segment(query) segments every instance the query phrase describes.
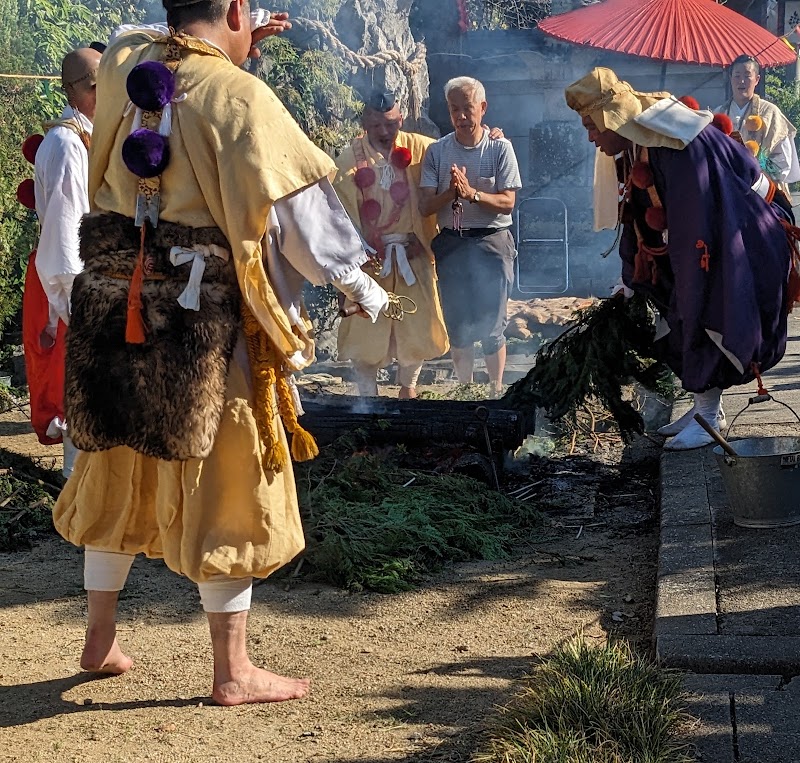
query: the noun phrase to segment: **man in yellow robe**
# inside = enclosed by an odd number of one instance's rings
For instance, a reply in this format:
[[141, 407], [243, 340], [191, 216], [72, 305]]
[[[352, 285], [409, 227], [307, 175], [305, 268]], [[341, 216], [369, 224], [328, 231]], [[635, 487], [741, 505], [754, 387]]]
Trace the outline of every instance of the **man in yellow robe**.
[[223, 705], [296, 699], [308, 693], [308, 680], [285, 678], [255, 667], [248, 658], [245, 636], [253, 577], [265, 577], [298, 554], [304, 543], [286, 438], [276, 408], [293, 434], [292, 451], [310, 450], [293, 409], [287, 374], [312, 362], [313, 350], [299, 296], [304, 277], [318, 285], [332, 283], [374, 320], [387, 302], [386, 294], [359, 269], [367, 254], [331, 186], [334, 163], [311, 144], [266, 85], [239, 68], [259, 39], [288, 27], [284, 14], [273, 16], [268, 26], [252, 30], [247, 0], [163, 0], [169, 26], [123, 31], [110, 42], [97, 75], [97, 109], [89, 169], [89, 197], [92, 213], [83, 222], [80, 254], [86, 268], [75, 280], [67, 348], [66, 406], [71, 436], [80, 450], [74, 471], [54, 509], [54, 525], [69, 542], [86, 547], [84, 575], [88, 598], [88, 629], [80, 665], [88, 670], [119, 675], [132, 665], [116, 641], [116, 605], [135, 554], [163, 559], [170, 569], [196, 582], [208, 617], [214, 657], [213, 699]]
[[372, 273], [380, 268], [377, 280], [386, 290], [412, 299], [418, 309], [399, 322], [381, 315], [374, 324], [352, 318], [341, 319], [338, 337], [338, 357], [354, 361], [359, 393], [366, 396], [378, 395], [376, 379], [378, 370], [397, 359], [400, 399], [416, 398], [415, 386], [424, 360], [436, 358], [447, 352], [449, 345], [438, 294], [436, 275], [430, 243], [436, 233], [435, 216], [424, 217], [419, 214], [417, 197], [422, 161], [427, 147], [435, 139], [402, 131], [402, 116], [393, 94], [378, 92], [369, 98], [362, 116], [365, 135], [356, 138], [337, 160], [338, 173], [333, 185], [346, 210], [368, 244], [376, 251], [375, 260], [365, 267]]
[[718, 113], [724, 113], [731, 118], [734, 130], [738, 131], [743, 142], [753, 152], [766, 175], [776, 183], [790, 202], [792, 197], [788, 185], [800, 180], [800, 165], [795, 144], [796, 128], [775, 104], [759, 97], [754, 91], [760, 80], [760, 65], [756, 59], [745, 54], [736, 58], [730, 66], [731, 99], [713, 110]]

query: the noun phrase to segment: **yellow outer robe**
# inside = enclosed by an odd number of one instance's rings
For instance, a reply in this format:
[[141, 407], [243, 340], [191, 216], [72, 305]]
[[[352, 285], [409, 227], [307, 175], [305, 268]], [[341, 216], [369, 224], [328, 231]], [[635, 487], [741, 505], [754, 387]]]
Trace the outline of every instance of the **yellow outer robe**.
[[[406, 171], [410, 194], [397, 223], [388, 228], [385, 233], [414, 233], [425, 249], [423, 254], [408, 259], [417, 282], [409, 287], [394, 264], [390, 276], [375, 279], [385, 290], [411, 298], [417, 305], [417, 312], [395, 322], [381, 314], [374, 324], [355, 316], [341, 320], [338, 335], [338, 357], [373, 366], [386, 365], [396, 358], [399, 364], [413, 366], [448, 352], [449, 345], [439, 298], [434, 260], [430, 244], [437, 232], [435, 216], [422, 217], [418, 210], [418, 193], [422, 161], [427, 148], [435, 139], [400, 131], [394, 145], [408, 148], [412, 154], [412, 161]], [[361, 196], [353, 178], [357, 169], [354, 149], [352, 144], [343, 151], [337, 162], [338, 173], [334, 185], [336, 192], [354, 224], [363, 232], [359, 212]], [[374, 196], [380, 202], [383, 210], [378, 224], [383, 225], [391, 214], [393, 204], [388, 192], [378, 188], [376, 183]], [[353, 141], [361, 141], [368, 164], [373, 167], [381, 157], [364, 136]], [[370, 265], [364, 267], [372, 275]]]
[[[164, 461], [142, 455], [126, 447], [78, 455], [75, 468], [54, 509], [55, 528], [71, 543], [164, 559], [169, 568], [199, 583], [214, 575], [266, 577], [305, 548], [291, 466], [277, 474], [261, 470], [261, 444], [254, 416], [249, 364], [244, 342], [239, 340], [229, 371], [225, 407], [213, 450], [206, 460]], [[277, 300], [262, 263], [262, 242], [273, 202], [333, 174], [334, 162], [308, 140], [268, 87], [223, 57], [193, 51], [185, 56], [177, 72], [176, 96], [186, 92], [186, 99], [175, 104], [170, 142], [171, 160], [161, 179], [161, 219], [195, 227], [218, 226], [230, 242], [243, 299], [284, 356], [301, 366], [313, 359], [313, 343], [301, 332], [294, 331]], [[139, 30], [122, 36], [105, 52], [97, 78], [98, 108], [90, 157], [90, 202], [93, 210], [134, 215], [137, 181], [121, 160], [121, 146], [131, 127], [133, 112], [123, 117], [128, 99], [125, 84], [128, 73], [140, 61], [161, 58], [163, 45]], [[281, 442], [287, 439], [278, 421]]]

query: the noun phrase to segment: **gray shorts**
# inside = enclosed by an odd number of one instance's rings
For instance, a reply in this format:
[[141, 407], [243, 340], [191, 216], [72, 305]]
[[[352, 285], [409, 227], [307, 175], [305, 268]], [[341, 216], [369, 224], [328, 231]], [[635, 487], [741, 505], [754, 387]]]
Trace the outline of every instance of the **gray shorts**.
[[445, 228], [432, 242], [444, 318], [451, 344], [455, 349], [465, 349], [477, 342], [481, 343], [484, 354], [492, 355], [504, 346], [507, 321], [507, 302], [513, 283], [513, 264], [516, 253], [514, 241], [509, 229], [473, 229], [464, 231], [464, 236]]

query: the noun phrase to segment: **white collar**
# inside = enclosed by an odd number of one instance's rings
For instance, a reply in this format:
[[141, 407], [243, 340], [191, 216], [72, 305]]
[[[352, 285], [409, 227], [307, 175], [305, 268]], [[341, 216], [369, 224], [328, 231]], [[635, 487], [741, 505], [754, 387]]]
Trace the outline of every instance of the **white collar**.
[[82, 129], [84, 129], [87, 133], [91, 135], [93, 130], [93, 123], [84, 115], [69, 105], [67, 105], [64, 109], [61, 116], [62, 119], [73, 119], [78, 122]]

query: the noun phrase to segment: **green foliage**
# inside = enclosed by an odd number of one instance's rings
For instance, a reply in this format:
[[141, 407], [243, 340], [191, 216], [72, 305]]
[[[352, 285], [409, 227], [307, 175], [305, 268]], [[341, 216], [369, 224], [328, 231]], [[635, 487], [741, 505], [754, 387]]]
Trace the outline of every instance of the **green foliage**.
[[22, 289], [27, 258], [36, 241], [37, 226], [34, 214], [16, 201], [16, 188], [24, 178], [32, 177], [33, 169], [25, 160], [20, 149], [21, 143], [31, 133], [39, 130], [41, 102], [36, 86], [9, 80], [0, 80], [0, 100], [3, 104], [0, 116], [0, 331], [17, 312], [21, 303]]
[[5, 15], [0, 20], [0, 35], [8, 35], [9, 45], [4, 56], [0, 55], [0, 63], [5, 71], [33, 73], [51, 74], [59, 72], [61, 59], [71, 49], [94, 40], [105, 41], [113, 29], [123, 23], [133, 23], [142, 16], [136, 2], [119, 2], [108, 0], [0, 0], [0, 10]]
[[296, 466], [299, 497], [307, 540], [306, 563], [318, 578], [345, 587], [391, 593], [411, 589], [423, 572], [433, 570], [448, 562], [472, 559], [498, 559], [503, 557], [537, 521], [538, 516], [529, 504], [516, 504], [481, 483], [467, 477], [424, 474], [400, 467], [397, 452], [391, 456], [372, 454], [354, 448], [352, 440], [344, 439], [324, 452], [317, 460]]
[[[50, 80], [41, 81], [2, 79], [0, 83], [0, 102], [4, 103], [0, 115], [0, 332], [17, 313], [20, 307], [25, 268], [28, 256], [35, 244], [38, 231], [35, 216], [16, 201], [16, 188], [23, 179], [32, 177], [32, 168], [23, 158], [19, 147], [27, 136], [40, 131], [42, 121], [59, 116], [65, 101], [58, 82]], [[0, 73], [58, 74], [63, 56], [71, 49], [94, 40], [105, 41], [119, 23], [136, 22], [141, 15], [136, 3], [104, 0], [0, 0]]]
[[537, 668], [521, 695], [504, 711], [485, 748], [475, 759], [476, 763], [689, 763], [692, 759], [677, 737], [682, 726], [688, 719], [680, 707], [681, 677], [677, 673], [662, 670], [650, 662], [634, 655], [625, 644], [619, 643], [596, 647], [577, 637], [561, 647]]
[[[800, 83], [794, 82], [784, 82], [777, 75], [766, 73], [766, 88], [765, 92], [767, 99], [775, 103], [794, 126], [800, 129]], [[790, 185], [793, 192], [800, 188], [800, 183], [795, 183]], [[796, 146], [800, 146], [797, 135], [795, 137]]]
[[465, 0], [469, 25], [471, 29], [534, 29], [540, 21], [548, 17], [551, 12], [551, 0]]
[[471, 401], [477, 401], [486, 400], [489, 392], [490, 385], [474, 383], [460, 384], [442, 393], [438, 393], [431, 390], [423, 390], [418, 395], [419, 399], [432, 400], [441, 399], [448, 400]]
[[[359, 131], [358, 118], [362, 105], [352, 88], [345, 84], [349, 75], [349, 67], [340, 56], [324, 47], [316, 48], [316, 37], [309, 40], [293, 35], [268, 38], [263, 44], [257, 74], [269, 84], [310, 139], [328, 153], [337, 154]], [[343, 4], [343, 0], [292, 0], [287, 9], [292, 17], [304, 17], [331, 22]], [[297, 39], [310, 49], [298, 46]]]
[[574, 321], [562, 335], [542, 347], [536, 354], [534, 366], [524, 378], [513, 384], [502, 400], [511, 408], [524, 409], [534, 406], [543, 407], [552, 421], [566, 417], [574, 423], [579, 409], [595, 398], [613, 415], [625, 439], [644, 430], [644, 421], [632, 403], [625, 399], [627, 386], [635, 380], [645, 388], [666, 394], [671, 388], [671, 375], [666, 366], [652, 358], [655, 325], [653, 312], [645, 298], [637, 295], [630, 300], [607, 299], [577, 313]]
[[800, 127], [800, 89], [798, 89], [798, 83], [793, 82], [785, 83], [776, 75], [768, 73], [766, 75], [766, 89], [765, 91], [767, 99], [776, 104], [787, 118], [792, 122], [795, 127]]
[[347, 78], [347, 67], [342, 59], [334, 53], [324, 50], [303, 50], [293, 45], [288, 38], [274, 37], [265, 42], [259, 74], [273, 89], [286, 107], [312, 141], [328, 153], [338, 153], [359, 131], [357, 117], [362, 106], [349, 86], [343, 83]]

